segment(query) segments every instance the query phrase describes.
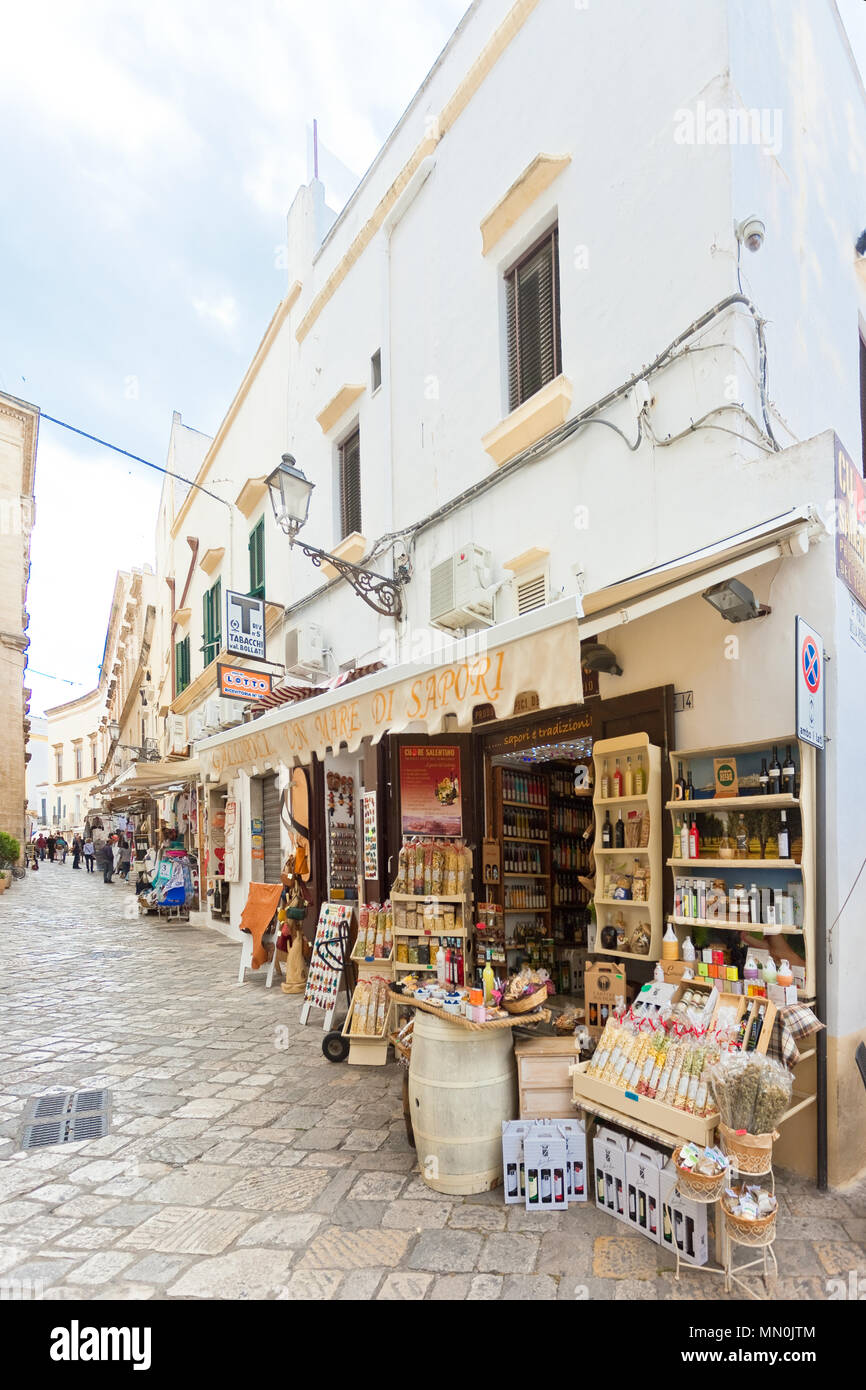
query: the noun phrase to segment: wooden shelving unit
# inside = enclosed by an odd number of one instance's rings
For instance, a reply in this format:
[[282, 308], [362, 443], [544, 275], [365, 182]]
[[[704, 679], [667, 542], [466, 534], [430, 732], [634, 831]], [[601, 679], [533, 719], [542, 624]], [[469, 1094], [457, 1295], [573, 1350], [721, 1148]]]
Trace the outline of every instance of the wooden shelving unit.
[[[435, 971], [435, 965], [398, 960], [398, 941], [407, 940], [424, 943], [435, 937], [441, 946], [443, 939], [460, 941], [463, 953], [465, 983], [469, 985], [474, 969], [472, 918], [472, 898], [470, 894], [454, 895], [416, 895], [392, 892], [390, 898], [394, 914], [394, 954], [393, 969], [395, 978], [399, 979], [401, 974], [417, 971]], [[454, 909], [454, 928], [438, 925], [443, 908]], [[425, 906], [433, 907], [433, 918], [423, 916]], [[412, 925], [407, 920], [411, 908], [415, 909], [415, 921]], [[425, 921], [436, 923], [428, 931], [424, 925]]]
[[[702, 878], [709, 871], [732, 887], [737, 879], [757, 883], [758, 888], [782, 889], [781, 874], [802, 887], [802, 921], [777, 927], [777, 934], [802, 937], [806, 977], [804, 999], [815, 999], [814, 925], [815, 897], [815, 750], [789, 733], [763, 740], [712, 747], [671, 751], [670, 758], [672, 779], [675, 786], [680, 762], [685, 778], [691, 772], [693, 785], [701, 795], [665, 803], [675, 830], [680, 817], [696, 815], [699, 830], [704, 816], [729, 817], [727, 832], [732, 837], [741, 813], [766, 812], [771, 823], [769, 839], [774, 840], [782, 809], [788, 812], [788, 826], [792, 850], [800, 843], [800, 856], [784, 859], [761, 857], [736, 858], [702, 857], [695, 859], [670, 858], [667, 862], [674, 878]], [[762, 758], [770, 762], [774, 745], [783, 753], [789, 744], [793, 751], [799, 787], [797, 796], [788, 793], [724, 796], [706, 795], [714, 788], [714, 761], [721, 758], [736, 760], [738, 779], [753, 779], [760, 770]], [[670, 916], [680, 941], [694, 927], [761, 935], [762, 925], [714, 918], [702, 920]]]
[[[590, 948], [599, 954], [652, 962], [660, 958], [663, 931], [661, 825], [661, 752], [642, 732], [618, 738], [597, 741], [593, 748], [595, 797], [596, 913], [595, 941]], [[603, 848], [602, 837], [606, 811], [622, 811], [626, 820], [629, 810], [649, 814], [649, 838], [647, 844], [639, 847]], [[650, 878], [646, 902], [611, 898], [605, 895], [605, 878], [611, 866], [621, 863], [629, 869], [635, 859], [649, 868]], [[621, 910], [629, 937], [639, 922], [646, 921], [650, 927], [650, 945], [647, 954], [629, 951], [627, 938], [626, 949], [602, 946], [602, 928], [612, 924]], [[617, 760], [624, 778], [629, 756], [635, 761], [640, 757], [647, 780], [645, 793], [619, 796], [601, 796], [606, 776], [609, 791], [613, 784]], [[617, 816], [611, 816], [611, 823], [615, 824]]]

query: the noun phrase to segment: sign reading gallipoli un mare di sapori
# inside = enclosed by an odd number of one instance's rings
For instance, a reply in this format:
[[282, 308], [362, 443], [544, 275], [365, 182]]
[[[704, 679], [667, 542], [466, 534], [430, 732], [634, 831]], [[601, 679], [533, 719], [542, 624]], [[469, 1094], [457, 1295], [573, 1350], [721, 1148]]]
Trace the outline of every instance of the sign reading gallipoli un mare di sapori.
[[265, 635], [265, 599], [253, 598], [237, 592], [226, 590], [226, 650], [228, 654], [266, 660]]
[[353, 753], [366, 737], [377, 743], [386, 732], [400, 733], [410, 726], [424, 725], [428, 734], [440, 733], [444, 715], [455, 714], [458, 728], [471, 728], [473, 709], [480, 704], [492, 705], [499, 719], [511, 717], [517, 695], [532, 687], [538, 694], [540, 709], [580, 703], [582, 696], [578, 624], [573, 610], [565, 599], [562, 619], [540, 630], [480, 650], [468, 641], [451, 644], [447, 659], [427, 669], [398, 668], [400, 677], [388, 685], [386, 672], [380, 672], [298, 706], [293, 714], [288, 707], [276, 717], [265, 715], [261, 723], [233, 736], [219, 735], [199, 746], [200, 763], [206, 776], [212, 779], [268, 761], [309, 763], [313, 753], [322, 758], [326, 750], [344, 745]]

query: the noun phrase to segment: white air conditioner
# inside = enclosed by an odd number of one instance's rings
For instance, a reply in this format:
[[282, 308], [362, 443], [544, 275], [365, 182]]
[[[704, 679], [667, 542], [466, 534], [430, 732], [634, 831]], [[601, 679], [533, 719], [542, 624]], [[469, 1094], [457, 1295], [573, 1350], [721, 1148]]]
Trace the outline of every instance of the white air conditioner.
[[237, 700], [225, 698], [221, 698], [219, 702], [220, 708], [220, 724], [222, 728], [234, 726], [243, 722], [243, 703]]
[[219, 731], [220, 727], [220, 708], [221, 702], [218, 698], [209, 700], [206, 702], [203, 714], [203, 729], [205, 733], [214, 733]]
[[182, 755], [186, 753], [188, 740], [187, 723], [186, 716], [174, 714], [168, 717], [168, 752], [173, 755]]
[[490, 563], [491, 553], [473, 544], [464, 547], [431, 569], [430, 622], [444, 628], [459, 629], [492, 625], [494, 618]]
[[195, 742], [201, 739], [205, 736], [204, 729], [205, 720], [203, 711], [195, 711], [189, 715], [188, 719], [189, 731], [189, 738], [190, 742]]
[[309, 622], [287, 630], [285, 637], [285, 665], [287, 674], [300, 675], [311, 679], [327, 670], [327, 663], [323, 630], [317, 623]]

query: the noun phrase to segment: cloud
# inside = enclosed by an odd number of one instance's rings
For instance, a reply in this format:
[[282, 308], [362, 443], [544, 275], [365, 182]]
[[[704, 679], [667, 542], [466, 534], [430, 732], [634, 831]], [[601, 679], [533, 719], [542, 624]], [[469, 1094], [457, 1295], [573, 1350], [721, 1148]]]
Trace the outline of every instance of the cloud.
[[191, 302], [198, 316], [204, 320], [215, 323], [228, 332], [232, 331], [236, 326], [240, 317], [240, 308], [235, 298], [230, 294], [227, 293], [210, 298], [205, 296], [193, 297]]

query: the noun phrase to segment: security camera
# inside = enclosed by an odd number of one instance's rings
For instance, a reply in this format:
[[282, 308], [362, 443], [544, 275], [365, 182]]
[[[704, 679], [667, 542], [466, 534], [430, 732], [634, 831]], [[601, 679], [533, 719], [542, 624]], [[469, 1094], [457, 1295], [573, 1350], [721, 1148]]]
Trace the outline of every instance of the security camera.
[[757, 252], [763, 244], [766, 230], [765, 225], [761, 219], [753, 215], [739, 223], [736, 229], [737, 239], [752, 252]]

